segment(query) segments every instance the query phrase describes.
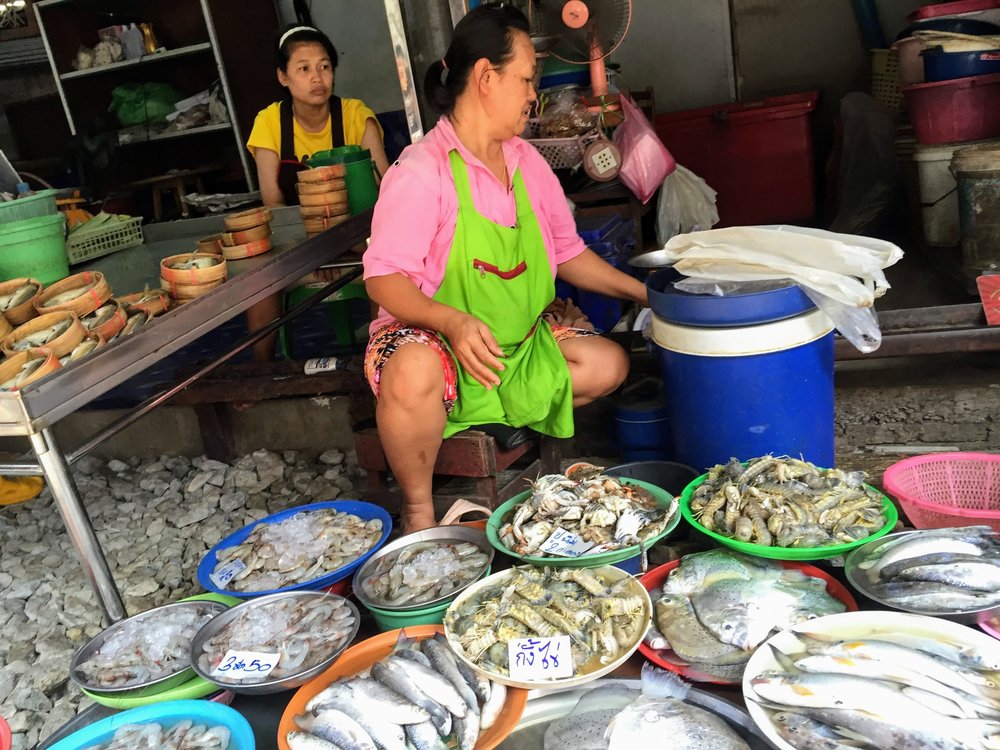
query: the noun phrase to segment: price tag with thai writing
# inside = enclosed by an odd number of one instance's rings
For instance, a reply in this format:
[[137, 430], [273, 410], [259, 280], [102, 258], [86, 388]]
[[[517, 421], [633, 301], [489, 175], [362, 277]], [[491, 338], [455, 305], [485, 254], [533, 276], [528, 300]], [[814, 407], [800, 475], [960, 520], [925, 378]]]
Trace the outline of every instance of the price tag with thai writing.
[[236, 559], [222, 566], [212, 573], [209, 577], [213, 584], [220, 589], [225, 589], [235, 576], [247, 568], [242, 560]]
[[511, 639], [508, 643], [509, 672], [512, 679], [528, 682], [544, 681], [574, 676], [574, 669], [569, 636], [562, 635], [548, 638], [531, 638]]
[[594, 543], [583, 540], [580, 536], [561, 528], [557, 528], [540, 547], [539, 551], [561, 557], [577, 557], [584, 554], [593, 547]]
[[218, 677], [234, 681], [247, 680], [260, 681], [267, 677], [277, 664], [279, 658], [279, 654], [247, 651], [229, 650], [223, 659], [211, 674], [212, 677]]

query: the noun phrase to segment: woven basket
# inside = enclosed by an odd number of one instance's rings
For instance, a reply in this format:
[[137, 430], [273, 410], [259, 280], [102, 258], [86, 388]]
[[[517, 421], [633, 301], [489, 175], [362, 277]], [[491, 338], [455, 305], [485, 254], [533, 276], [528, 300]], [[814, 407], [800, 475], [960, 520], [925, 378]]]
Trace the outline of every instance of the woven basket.
[[197, 252], [217, 255], [221, 254], [222, 238], [222, 234], [217, 234], [212, 236], [198, 240], [196, 243], [196, 248]]
[[298, 182], [303, 183], [310, 183], [319, 182], [336, 179], [343, 179], [346, 175], [346, 165], [342, 164], [335, 164], [311, 169], [300, 170], [297, 174]]
[[300, 214], [303, 219], [315, 219], [324, 218], [341, 217], [345, 220], [350, 217], [349, 205], [346, 203], [323, 206], [300, 206]]
[[[224, 280], [227, 274], [226, 260], [214, 254], [202, 253], [189, 253], [166, 257], [162, 260], [160, 266], [160, 273], [161, 279], [172, 284], [199, 285]], [[212, 266], [203, 268], [181, 269], [172, 268], [171, 264], [178, 263], [200, 258], [207, 258], [216, 261]]]
[[307, 233], [319, 233], [345, 222], [350, 216], [345, 214], [345, 215], [326, 218], [322, 217], [314, 218], [307, 218], [302, 221]]
[[223, 246], [222, 251], [223, 257], [227, 260], [238, 260], [253, 257], [268, 252], [273, 248], [270, 239], [265, 238], [244, 244], [232, 246]]
[[166, 312], [169, 308], [170, 301], [169, 296], [160, 290], [148, 290], [119, 297], [115, 299], [124, 307], [127, 314], [132, 314], [139, 311], [144, 311], [152, 317]]
[[199, 297], [224, 283], [224, 279], [198, 284], [187, 284], [171, 282], [165, 279], [161, 279], [161, 288], [169, 294], [174, 300], [185, 301]]
[[571, 138], [543, 138], [539, 137], [541, 125], [539, 119], [531, 119], [528, 123], [522, 137], [534, 146], [540, 153], [552, 169], [572, 169], [582, 165], [586, 147], [600, 137], [600, 132], [594, 130], [580, 136]]
[[0, 384], [15, 378], [25, 364], [30, 361], [41, 358], [45, 360], [42, 365], [24, 380], [19, 386], [2, 389], [9, 391], [15, 391], [28, 384], [36, 381], [61, 368], [59, 359], [50, 348], [40, 347], [16, 353], [0, 363]]
[[[82, 317], [92, 312], [109, 300], [112, 296], [111, 289], [102, 273], [89, 271], [70, 276], [46, 287], [33, 303], [39, 314], [55, 312], [73, 312], [77, 317]], [[62, 304], [52, 304], [48, 302], [58, 295], [82, 288], [86, 291], [79, 296]]]
[[272, 218], [271, 212], [268, 207], [260, 207], [225, 215], [223, 218], [226, 230], [231, 232], [247, 230], [260, 225], [270, 222]]
[[884, 472], [883, 483], [886, 491], [897, 500], [914, 527], [919, 529], [955, 527], [982, 524], [991, 526], [996, 531], [1000, 531], [1000, 455], [969, 452], [951, 452], [912, 457], [892, 465]]
[[3, 312], [3, 317], [14, 326], [21, 325], [37, 315], [34, 304], [43, 291], [43, 285], [39, 281], [29, 278], [19, 278], [0, 283], [0, 296], [12, 293], [22, 286], [32, 284], [36, 286], [36, 292], [32, 297], [18, 305]]
[[0, 337], [5, 337], [12, 332], [14, 328], [8, 320], [4, 317], [0, 316]]
[[68, 317], [72, 319], [72, 323], [69, 328], [56, 338], [44, 343], [44, 348], [50, 349], [58, 358], [68, 354], [86, 337], [87, 332], [77, 316], [70, 312], [52, 312], [37, 316], [16, 329], [2, 340], [2, 352], [7, 356], [12, 356], [17, 353], [15, 345], [25, 337], [55, 325]]
[[298, 182], [296, 186], [299, 195], [315, 194], [336, 191], [347, 190], [347, 185], [346, 180], [342, 179], [333, 179], [314, 182]]
[[223, 249], [227, 246], [232, 247], [268, 239], [272, 236], [272, 232], [269, 224], [265, 224], [246, 230], [224, 233], [218, 236], [221, 238], [221, 246]]
[[81, 321], [91, 334], [95, 334], [106, 340], [113, 338], [125, 325], [127, 318], [127, 314], [123, 306], [116, 300], [114, 300], [115, 310], [113, 314], [99, 324], [92, 327], [87, 326], [88, 320], [82, 317]]

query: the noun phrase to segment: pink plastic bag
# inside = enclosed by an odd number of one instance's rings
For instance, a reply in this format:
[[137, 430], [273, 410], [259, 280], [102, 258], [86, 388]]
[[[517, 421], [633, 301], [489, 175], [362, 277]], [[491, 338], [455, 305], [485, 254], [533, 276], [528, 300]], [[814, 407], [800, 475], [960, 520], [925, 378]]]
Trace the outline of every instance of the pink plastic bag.
[[660, 140], [643, 112], [627, 96], [622, 95], [620, 100], [625, 119], [623, 123], [617, 127], [613, 135], [613, 140], [622, 152], [623, 162], [619, 177], [624, 184], [645, 204], [651, 199], [666, 177], [676, 169], [676, 161]]

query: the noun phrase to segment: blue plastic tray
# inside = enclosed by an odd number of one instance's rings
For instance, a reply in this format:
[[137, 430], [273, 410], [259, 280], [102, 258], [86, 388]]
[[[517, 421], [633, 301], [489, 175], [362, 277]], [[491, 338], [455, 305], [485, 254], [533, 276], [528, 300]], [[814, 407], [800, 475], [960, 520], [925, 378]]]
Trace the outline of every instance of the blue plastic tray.
[[[209, 591], [239, 598], [252, 598], [281, 592], [297, 590], [317, 590], [325, 588], [349, 576], [385, 543], [391, 533], [392, 522], [388, 513], [381, 507], [367, 502], [350, 500], [338, 500], [309, 504], [286, 510], [263, 518], [252, 524], [246, 526], [223, 539], [208, 551], [198, 566], [197, 577], [202, 586]], [[319, 510], [326, 508], [353, 514], [364, 520], [379, 519], [383, 522], [383, 533], [377, 543], [361, 557], [346, 565], [323, 576], [278, 589], [252, 592], [241, 592], [217, 588], [209, 576], [215, 569], [217, 562], [216, 553], [220, 550], [241, 544], [258, 525], [279, 522], [303, 512]]]
[[194, 723], [212, 726], [223, 725], [231, 731], [229, 750], [255, 750], [254, 734], [248, 721], [233, 708], [213, 702], [201, 700], [182, 700], [166, 702], [129, 710], [115, 714], [83, 728], [51, 746], [50, 750], [75, 750], [109, 742], [115, 731], [124, 725], [157, 722], [169, 728], [185, 719], [192, 719]]
[[651, 275], [646, 281], [650, 307], [657, 316], [673, 323], [698, 327], [725, 327], [746, 326], [777, 321], [796, 316], [813, 309], [814, 305], [797, 284], [771, 291], [740, 295], [723, 296], [692, 294], [677, 290], [672, 283], [682, 278], [681, 274], [672, 268], [663, 268]]
[[938, 48], [932, 48], [924, 51], [923, 57], [926, 82], [937, 82], [982, 75], [1000, 73], [1000, 50], [996, 50], [965, 52], [945, 52]]

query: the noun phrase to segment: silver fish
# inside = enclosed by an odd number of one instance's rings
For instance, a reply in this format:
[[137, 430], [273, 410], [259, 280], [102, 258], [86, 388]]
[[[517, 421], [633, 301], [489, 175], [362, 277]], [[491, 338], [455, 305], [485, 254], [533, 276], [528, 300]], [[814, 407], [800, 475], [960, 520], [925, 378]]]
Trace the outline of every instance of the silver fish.
[[118, 308], [116, 304], [105, 304], [93, 312], [81, 318], [81, 322], [88, 331], [107, 321], [110, 317], [114, 315]]
[[38, 287], [33, 284], [27, 284], [19, 287], [10, 294], [0, 296], [0, 312], [6, 311], [15, 308], [31, 299], [38, 292]]
[[482, 706], [481, 711], [479, 728], [480, 732], [484, 732], [494, 725], [505, 705], [507, 694], [506, 686], [501, 683], [494, 683], [491, 688], [489, 697]]
[[339, 696], [345, 696], [350, 700], [364, 706], [366, 710], [376, 712], [392, 723], [402, 725], [425, 722], [431, 717], [425, 710], [410, 703], [393, 691], [372, 680], [360, 679], [353, 679], [335, 683], [327, 688], [308, 702], [306, 706], [306, 711], [313, 711], [322, 706], [326, 701]]
[[409, 673], [390, 660], [374, 663], [371, 668], [371, 677], [416, 705], [427, 711], [437, 731], [442, 735], [447, 735], [451, 733], [452, 725], [452, 718], [450, 713], [438, 703], [430, 699], [418, 686]]
[[42, 307], [50, 307], [64, 304], [78, 298], [87, 292], [90, 287], [86, 286], [75, 288], [59, 294], [45, 301]]
[[447, 640], [442, 633], [437, 633], [433, 636], [433, 640], [442, 646], [441, 653], [450, 659], [462, 677], [474, 692], [479, 701], [485, 703], [490, 699], [491, 691], [494, 684], [489, 680], [477, 674], [463, 662], [458, 660], [448, 645]]
[[375, 744], [367, 733], [356, 720], [344, 712], [336, 709], [324, 709], [315, 716], [295, 716], [295, 724], [305, 732], [317, 736], [330, 742], [345, 750], [376, 750]]
[[67, 331], [74, 321], [71, 319], [66, 319], [55, 324], [43, 330], [34, 332], [18, 340], [13, 346], [14, 351], [22, 351], [27, 349], [41, 346], [57, 338]]
[[433, 639], [424, 639], [420, 644], [420, 648], [430, 661], [433, 669], [449, 681], [466, 703], [470, 710], [478, 712], [479, 700], [475, 692], [459, 672], [454, 660], [447, 648]]
[[397, 665], [413, 680], [428, 697], [443, 706], [454, 716], [458, 718], [464, 718], [470, 711], [469, 706], [451, 683], [434, 670], [415, 661], [394, 655], [387, 660]]
[[608, 750], [629, 750], [658, 747], [668, 738], [670, 750], [749, 750], [749, 745], [721, 718], [703, 709], [673, 698], [657, 698], [643, 695], [616, 715], [607, 728]]
[[989, 526], [977, 526], [965, 528], [930, 530], [901, 537], [878, 547], [873, 557], [861, 562], [860, 567], [868, 572], [869, 577], [874, 581], [879, 579], [882, 569], [899, 561], [931, 554], [946, 553], [980, 555], [990, 544], [995, 534]]
[[405, 729], [408, 740], [415, 750], [446, 750], [446, 745], [433, 726], [430, 722], [406, 725]]
[[656, 621], [670, 647], [678, 657], [690, 663], [699, 663], [721, 665], [745, 664], [749, 657], [748, 653], [738, 646], [732, 645], [719, 639], [714, 632], [705, 627], [696, 615], [688, 599], [682, 595], [669, 594], [660, 598], [655, 605]]
[[778, 712], [771, 717], [780, 736], [798, 750], [849, 750], [859, 747], [857, 743], [846, 738], [831, 727], [801, 714], [790, 712]]
[[286, 740], [289, 746], [290, 750], [341, 750], [337, 745], [328, 741], [307, 733], [299, 731], [292, 731], [287, 735]]
[[27, 361], [20, 369], [14, 377], [0, 384], [0, 390], [9, 390], [19, 386], [45, 363], [45, 359], [40, 357], [35, 359]]
[[186, 270], [206, 268], [216, 265], [219, 261], [214, 258], [208, 258], [202, 257], [200, 258], [194, 258], [184, 261], [176, 261], [171, 263], [169, 267], [178, 270]]
[[368, 704], [361, 702], [355, 702], [345, 695], [327, 699], [316, 710], [320, 712], [327, 709], [336, 709], [353, 718], [365, 731], [380, 750], [406, 750], [406, 739], [403, 727], [386, 720], [383, 716], [373, 712]]

